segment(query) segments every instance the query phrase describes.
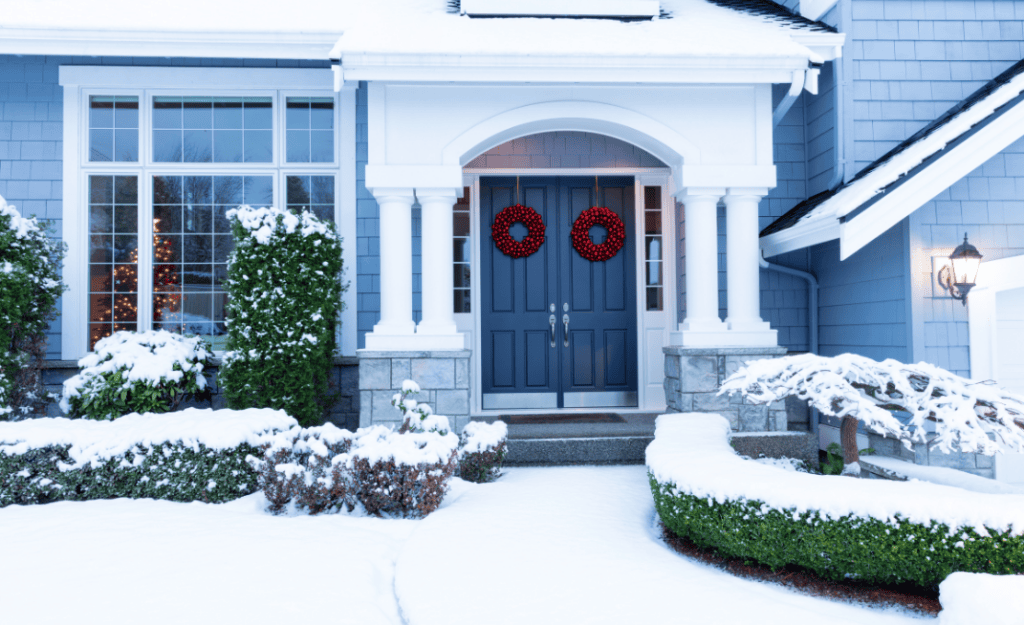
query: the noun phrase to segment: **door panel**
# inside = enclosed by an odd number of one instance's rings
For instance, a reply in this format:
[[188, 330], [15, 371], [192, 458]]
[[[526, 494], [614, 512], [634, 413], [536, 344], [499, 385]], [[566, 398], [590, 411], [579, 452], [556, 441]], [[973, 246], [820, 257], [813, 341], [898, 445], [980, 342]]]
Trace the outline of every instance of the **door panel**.
[[[591, 407], [636, 405], [637, 363], [633, 218], [633, 177], [520, 177], [487, 177], [480, 180], [481, 258], [481, 336], [484, 408]], [[595, 263], [582, 258], [571, 245], [571, 227], [581, 212], [597, 204], [614, 210], [628, 227], [625, 245], [612, 259]], [[491, 238], [490, 225], [499, 211], [517, 200], [541, 214], [546, 227], [545, 242], [535, 254], [523, 259], [513, 259], [498, 251]], [[605, 233], [595, 227], [591, 234], [596, 244], [603, 242]], [[510, 232], [518, 240], [527, 233], [519, 223]], [[552, 313], [556, 321], [553, 347], [550, 323]], [[569, 315], [568, 333], [562, 316]]]

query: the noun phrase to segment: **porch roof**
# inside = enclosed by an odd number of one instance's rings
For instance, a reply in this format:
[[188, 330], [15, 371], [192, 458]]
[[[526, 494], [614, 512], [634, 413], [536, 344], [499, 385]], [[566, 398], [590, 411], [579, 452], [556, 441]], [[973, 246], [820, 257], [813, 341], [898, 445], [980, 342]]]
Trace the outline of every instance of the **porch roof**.
[[767, 257], [839, 238], [841, 242], [841, 258], [846, 258], [1003, 149], [1024, 135], [1024, 60], [1018, 62], [859, 172], [850, 180], [833, 189], [810, 197], [767, 226], [761, 233], [761, 246]]

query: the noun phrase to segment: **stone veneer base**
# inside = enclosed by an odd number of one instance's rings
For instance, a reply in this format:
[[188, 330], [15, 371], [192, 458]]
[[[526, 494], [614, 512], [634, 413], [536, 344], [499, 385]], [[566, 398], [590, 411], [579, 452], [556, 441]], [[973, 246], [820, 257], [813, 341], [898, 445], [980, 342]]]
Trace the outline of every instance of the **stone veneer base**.
[[728, 418], [734, 431], [746, 432], [787, 431], [789, 421], [785, 401], [778, 401], [768, 405], [754, 405], [740, 395], [718, 395], [722, 382], [745, 362], [751, 360], [780, 357], [788, 353], [785, 347], [704, 347], [698, 348], [675, 346], [663, 347], [665, 358], [665, 377], [664, 386], [668, 410], [675, 412], [699, 412], [718, 413]]
[[391, 405], [393, 395], [400, 392], [404, 381], [410, 378], [420, 386], [421, 393], [413, 399], [431, 406], [435, 413], [449, 417], [451, 425], [457, 433], [468, 423], [470, 411], [469, 350], [404, 351], [381, 351], [359, 350], [359, 390], [360, 396], [359, 427], [377, 424], [398, 424], [401, 419], [401, 413]]

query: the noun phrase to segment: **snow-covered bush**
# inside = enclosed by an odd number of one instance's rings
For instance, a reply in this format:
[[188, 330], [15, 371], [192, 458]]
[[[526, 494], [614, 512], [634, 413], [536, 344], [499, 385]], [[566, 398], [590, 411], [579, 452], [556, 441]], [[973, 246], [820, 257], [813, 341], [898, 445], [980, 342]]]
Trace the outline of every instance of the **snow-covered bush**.
[[[928, 444], [945, 453], [957, 451], [990, 455], [1002, 450], [1024, 452], [1024, 398], [995, 386], [966, 379], [927, 363], [906, 364], [890, 359], [880, 362], [859, 355], [847, 354], [831, 357], [803, 354], [780, 358], [751, 361], [723, 382], [720, 393], [741, 393], [754, 403], [771, 403], [792, 395], [808, 402], [823, 413], [843, 418], [843, 449], [847, 464], [857, 460], [855, 437], [857, 421], [876, 433], [901, 440], [909, 449], [914, 442]], [[897, 418], [896, 413], [906, 413], [907, 419]]]
[[166, 415], [132, 414], [113, 421], [57, 418], [34, 419], [15, 423], [0, 423], [0, 505], [44, 503], [63, 500], [78, 501], [116, 497], [149, 498], [177, 501], [224, 502], [257, 491], [257, 474], [245, 459], [261, 449], [276, 434], [295, 426], [295, 421], [281, 411], [253, 409], [245, 411], [188, 409]]
[[118, 332], [97, 342], [94, 351], [79, 360], [81, 372], [64, 382], [60, 408], [70, 416], [104, 420], [115, 419], [129, 413], [160, 413], [174, 410], [182, 400], [202, 394], [208, 387], [203, 372], [211, 355], [208, 344], [201, 337], [187, 337], [161, 330], [141, 332]]
[[330, 403], [329, 378], [336, 344], [335, 330], [345, 288], [341, 282], [341, 242], [332, 223], [321, 221], [307, 211], [299, 215], [275, 208], [254, 208], [243, 206], [229, 212], [236, 246], [228, 259], [226, 287], [230, 297], [227, 305], [228, 325], [227, 349], [220, 372], [220, 382], [229, 406], [234, 408], [267, 407], [284, 409], [304, 426], [321, 422], [325, 408]]
[[428, 404], [421, 403], [409, 396], [421, 393], [420, 387], [413, 380], [404, 380], [401, 392], [393, 395], [391, 403], [403, 413], [403, 420], [399, 430], [403, 433], [408, 432], [420, 433], [425, 432], [436, 432], [442, 434], [447, 434], [450, 426], [447, 417], [433, 414], [432, 410]]
[[[439, 507], [457, 466], [458, 437], [446, 431], [396, 431], [389, 427], [378, 425], [360, 429], [353, 433], [326, 424], [315, 428], [297, 428], [281, 434], [264, 446], [261, 457], [249, 459], [260, 477], [260, 485], [268, 501], [271, 513], [282, 513], [293, 503], [296, 510], [312, 514], [323, 512], [352, 511], [358, 505], [371, 515], [411, 518], [422, 518]], [[437, 423], [447, 429], [447, 418], [437, 416]]]
[[459, 477], [465, 480], [479, 483], [490, 482], [500, 477], [503, 462], [507, 453], [507, 441], [508, 429], [506, 424], [501, 420], [491, 423], [472, 421], [465, 426], [460, 437], [459, 462]]
[[328, 423], [322, 426], [304, 429], [297, 427], [276, 436], [263, 452], [261, 458], [253, 457], [250, 461], [259, 474], [259, 485], [268, 500], [270, 511], [276, 514], [282, 513], [291, 501], [310, 514], [336, 510], [345, 505], [350, 511], [353, 507], [349, 493], [347, 477], [341, 465], [334, 465], [332, 460], [350, 451], [354, 434]]
[[1024, 572], [1024, 496], [987, 494], [916, 481], [855, 480], [790, 471], [740, 458], [729, 445], [730, 425], [723, 416], [693, 413], [658, 417], [654, 442], [647, 448], [647, 462], [656, 508], [664, 525], [676, 534], [730, 556], [754, 560], [776, 568], [795, 563], [829, 579], [853, 578], [875, 583], [912, 583], [931, 588], [956, 571], [1006, 574]]
[[42, 389], [38, 366], [46, 351], [45, 330], [56, 315], [56, 302], [66, 287], [61, 283], [59, 272], [65, 249], [64, 245], [47, 237], [47, 233], [34, 218], [25, 218], [0, 195], [0, 334], [3, 338], [0, 342], [0, 420], [22, 418], [35, 411], [47, 398]]

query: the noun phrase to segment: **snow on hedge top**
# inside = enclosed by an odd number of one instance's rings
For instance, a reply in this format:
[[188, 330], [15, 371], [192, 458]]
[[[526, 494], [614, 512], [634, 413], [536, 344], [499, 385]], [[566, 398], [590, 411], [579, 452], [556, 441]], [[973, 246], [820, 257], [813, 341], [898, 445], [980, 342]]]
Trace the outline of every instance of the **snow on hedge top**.
[[321, 221], [314, 215], [304, 210], [300, 216], [291, 211], [274, 207], [254, 208], [246, 205], [227, 211], [228, 220], [235, 218], [239, 220], [243, 228], [260, 244], [269, 244], [274, 237], [294, 233], [298, 230], [304, 236], [309, 236], [317, 234], [327, 237], [334, 236], [327, 223]]
[[848, 515], [896, 523], [896, 514], [909, 521], [926, 525], [933, 521], [946, 524], [951, 528], [972, 527], [982, 536], [986, 535], [985, 527], [1001, 531], [1011, 530], [1014, 535], [1024, 535], [1024, 495], [995, 495], [967, 491], [948, 486], [914, 481], [904, 482], [861, 479], [794, 472], [743, 459], [729, 446], [730, 424], [724, 417], [716, 414], [686, 413], [659, 416], [657, 420], [655, 438], [646, 450], [646, 464], [658, 483], [672, 483], [679, 491], [702, 498], [712, 498], [721, 503], [728, 501], [760, 501], [771, 509], [801, 512], [816, 511], [833, 520]]
[[[75, 395], [94, 378], [123, 369], [126, 377], [125, 386], [140, 381], [155, 385], [164, 380], [177, 382], [184, 376], [183, 372], [197, 370], [197, 383], [201, 391], [206, 388], [206, 379], [202, 374], [203, 362], [212, 355], [207, 349], [204, 341], [198, 337], [187, 337], [161, 330], [140, 332], [117, 332], [97, 342], [93, 352], [80, 359], [78, 365], [83, 368], [81, 372], [65, 381], [61, 408], [67, 413], [70, 409], [66, 398]], [[174, 370], [176, 364], [180, 369]]]
[[348, 13], [344, 33], [330, 54], [333, 59], [351, 53], [439, 54], [524, 56], [563, 55], [578, 57], [630, 56], [635, 57], [691, 56], [704, 57], [795, 57], [817, 61], [822, 59], [790, 37], [798, 28], [701, 0], [661, 0], [661, 6], [673, 18], [631, 22], [592, 19], [504, 18], [477, 19], [449, 13], [448, 0], [374, 0], [370, 2], [353, 2]]
[[460, 454], [483, 452], [489, 448], [493, 449], [507, 439], [508, 431], [507, 424], [503, 421], [499, 420], [492, 423], [477, 421], [471, 421], [464, 427], [462, 434], [465, 443], [460, 450]]
[[90, 463], [100, 463], [107, 459], [120, 455], [139, 445], [147, 448], [165, 443], [179, 443], [198, 451], [200, 444], [208, 448], [220, 450], [233, 448], [245, 443], [255, 446], [270, 441], [274, 434], [298, 424], [283, 411], [268, 409], [225, 410], [191, 409], [165, 414], [143, 414], [133, 413], [111, 421], [99, 421], [87, 419], [46, 418], [12, 422], [0, 422], [0, 453], [19, 455], [41, 447], [70, 445], [69, 454], [76, 464], [65, 469], [78, 468]]
[[[36, 218], [24, 218], [18, 210], [12, 205], [8, 204], [4, 198], [0, 195], [0, 216], [10, 217], [10, 229], [14, 231], [16, 237], [20, 239], [26, 239], [32, 233], [41, 231]], [[8, 273], [12, 270], [6, 268], [7, 264], [3, 270]]]
[[939, 584], [939, 598], [942, 608], [938, 620], [938, 625], [1019, 625], [1024, 619], [1024, 576], [1016, 575], [994, 575], [978, 573], [954, 572]]

